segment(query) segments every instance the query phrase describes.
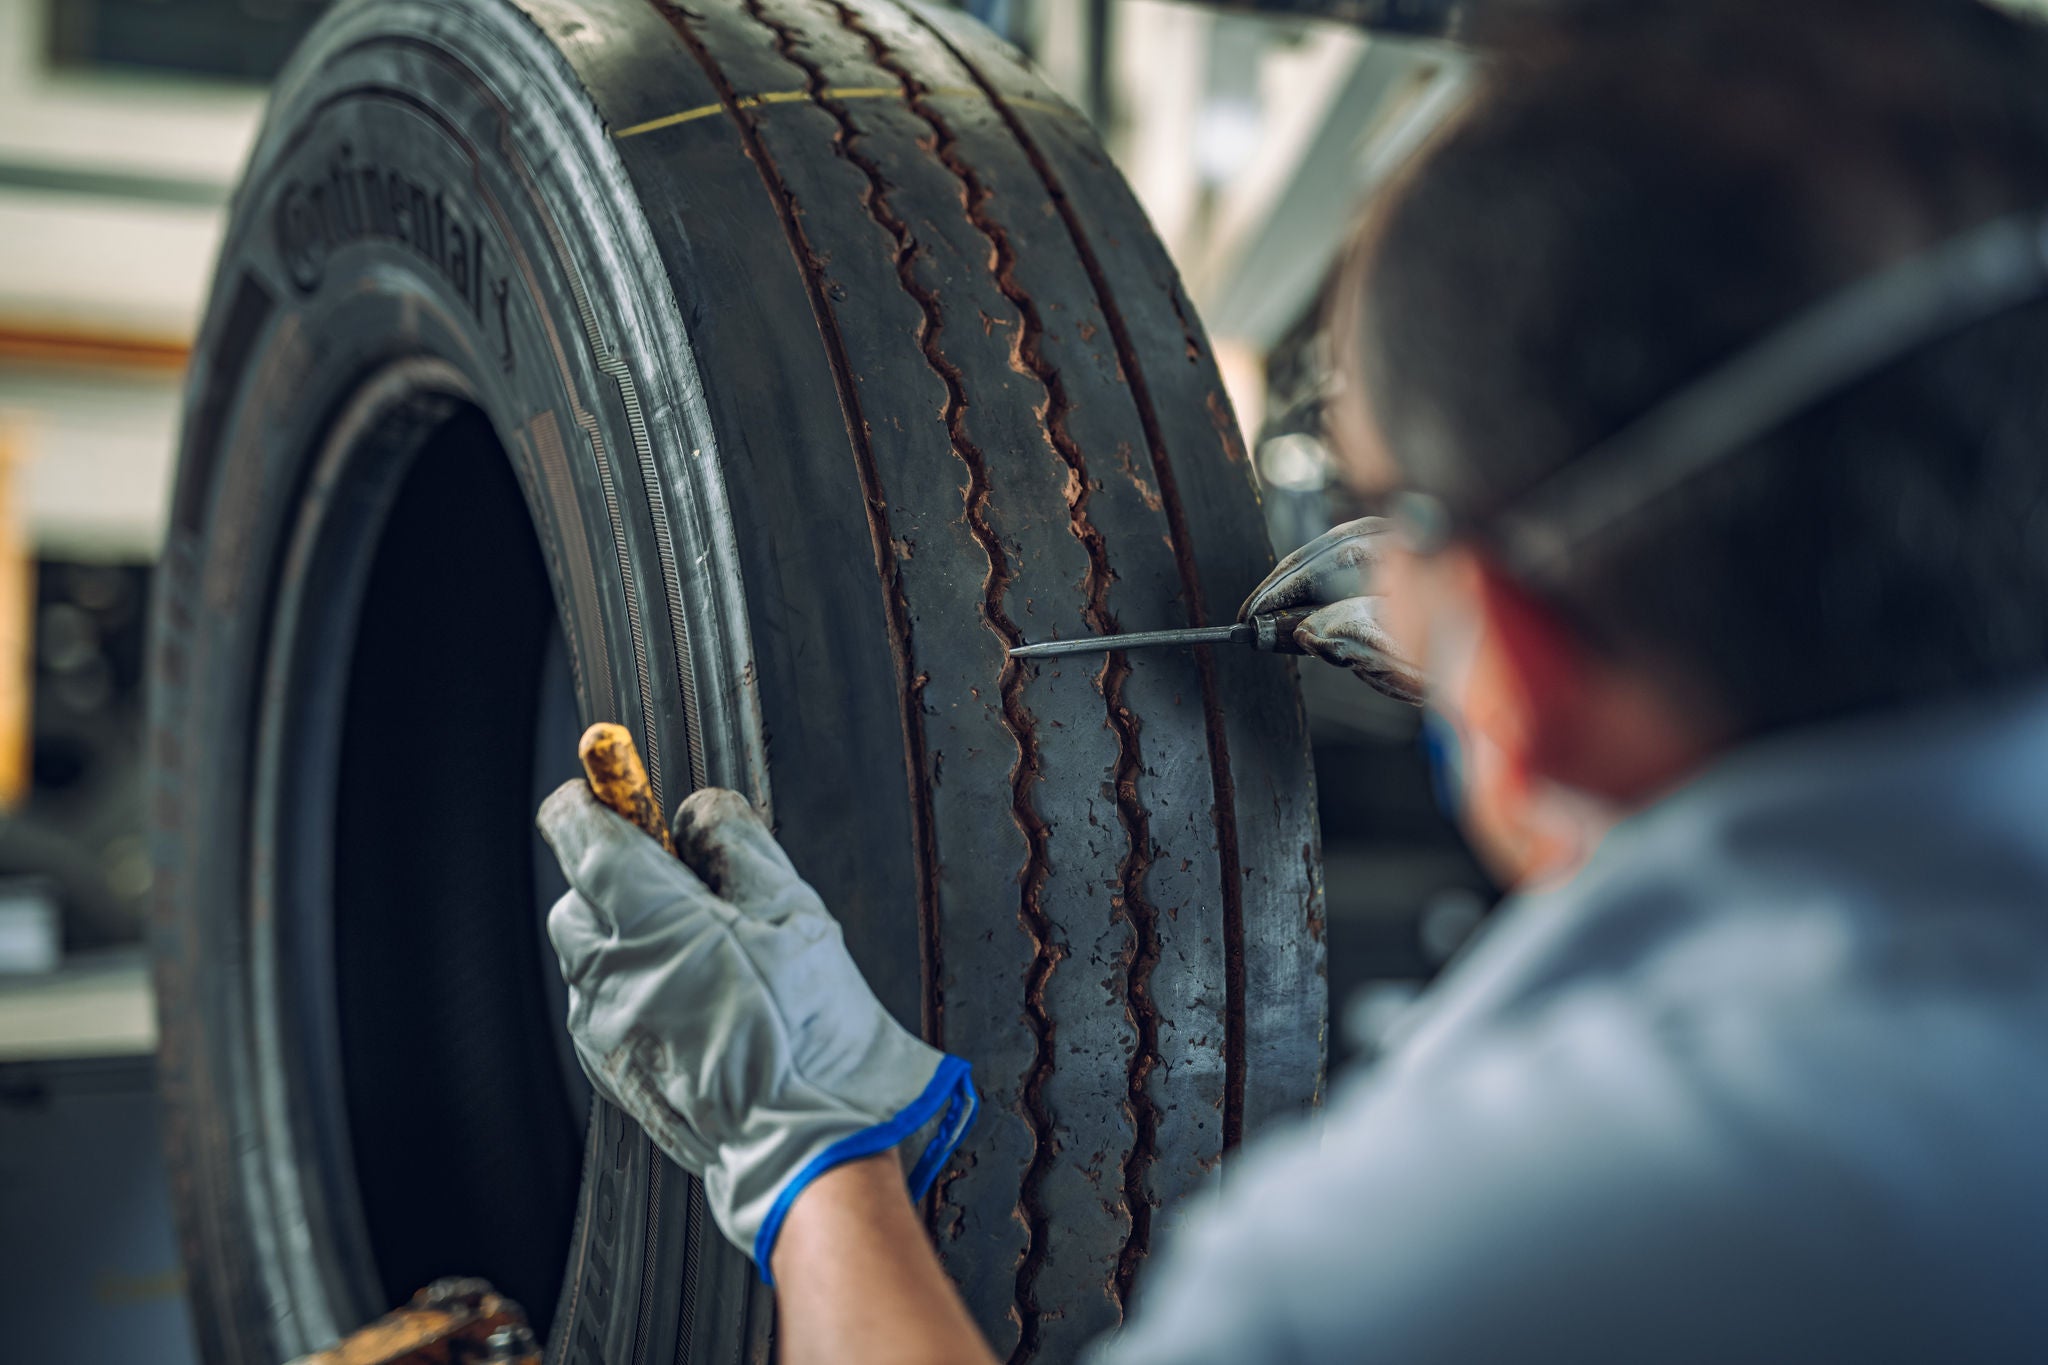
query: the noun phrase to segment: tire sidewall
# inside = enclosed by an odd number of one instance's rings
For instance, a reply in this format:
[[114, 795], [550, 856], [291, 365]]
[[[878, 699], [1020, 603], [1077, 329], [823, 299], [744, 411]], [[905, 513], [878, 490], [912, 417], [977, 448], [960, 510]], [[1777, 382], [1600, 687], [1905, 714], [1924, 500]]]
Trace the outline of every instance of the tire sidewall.
[[[186, 433], [153, 622], [152, 835], [168, 1139], [203, 1351], [210, 1360], [277, 1360], [317, 1348], [385, 1306], [362, 1304], [361, 1277], [314, 1257], [304, 1221], [335, 1200], [303, 1179], [304, 1106], [266, 1089], [260, 958], [272, 945], [259, 872], [267, 853], [250, 798], [272, 638], [280, 578], [329, 488], [317, 466], [330, 427], [372, 377], [404, 362], [437, 361], [459, 375], [513, 460], [548, 562], [584, 721], [621, 719], [639, 732], [672, 800], [705, 777], [765, 793], [765, 770], [744, 737], [748, 718], [701, 712], [694, 695], [730, 696], [708, 682], [744, 654], [744, 621], [715, 601], [677, 604], [676, 556], [730, 553], [731, 532], [697, 488], [709, 463], [676, 454], [710, 449], [709, 432], [692, 426], [694, 372], [661, 280], [643, 281], [631, 245], [646, 236], [599, 126], [549, 45], [509, 5], [347, 4], [318, 27], [281, 80], [236, 201], [189, 387]], [[643, 1278], [680, 1279], [686, 1186], [633, 1127], [601, 1105], [587, 1146], [584, 1186], [556, 1323], [556, 1359], [629, 1360], [664, 1351], [646, 1318]], [[683, 622], [716, 624], [690, 641]]]

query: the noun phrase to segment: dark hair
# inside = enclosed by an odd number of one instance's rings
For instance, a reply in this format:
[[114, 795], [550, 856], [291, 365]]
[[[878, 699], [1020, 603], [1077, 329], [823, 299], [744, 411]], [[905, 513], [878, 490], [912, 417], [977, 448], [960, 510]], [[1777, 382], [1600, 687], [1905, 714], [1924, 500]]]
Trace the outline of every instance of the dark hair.
[[[2048, 40], [2036, 26], [1968, 0], [1624, 0], [1498, 7], [1476, 27], [1489, 52], [1480, 91], [1376, 208], [1341, 284], [1339, 345], [1362, 375], [1375, 424], [1408, 480], [1479, 524], [1541, 478], [1830, 291], [1969, 227], [2019, 209], [2048, 209]], [[1536, 587], [1598, 645], [1685, 677], [1748, 733], [2048, 672], [2048, 301], [2026, 305], [1933, 344], [1818, 406], [1577, 550], [1568, 568]]]

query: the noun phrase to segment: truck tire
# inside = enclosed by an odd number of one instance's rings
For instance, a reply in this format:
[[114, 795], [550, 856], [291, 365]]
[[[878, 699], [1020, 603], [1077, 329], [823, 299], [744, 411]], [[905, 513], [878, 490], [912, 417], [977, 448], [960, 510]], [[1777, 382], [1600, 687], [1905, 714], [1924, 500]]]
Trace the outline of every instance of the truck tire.
[[531, 830], [537, 796], [572, 772], [579, 727], [606, 718], [634, 729], [665, 804], [700, 784], [735, 786], [763, 805], [897, 1017], [973, 1063], [985, 1110], [928, 1208], [933, 1236], [1002, 1356], [1063, 1360], [1122, 1317], [1140, 1264], [1183, 1196], [1248, 1133], [1318, 1097], [1325, 1011], [1313, 790], [1292, 664], [1252, 653], [1163, 652], [1013, 664], [1016, 641], [1212, 620], [1270, 566], [1254, 486], [1209, 350], [1160, 245], [1084, 123], [989, 35], [951, 13], [864, 0], [350, 0], [326, 15], [283, 74], [236, 200], [198, 347], [155, 610], [150, 754], [158, 973], [174, 1184], [205, 1358], [265, 1365], [322, 1345], [442, 1274], [482, 1274], [529, 1307], [561, 1361], [762, 1360], [769, 1296], [705, 1217], [699, 1190], [614, 1109], [591, 1102], [560, 1035], [561, 999], [540, 921], [558, 883]]

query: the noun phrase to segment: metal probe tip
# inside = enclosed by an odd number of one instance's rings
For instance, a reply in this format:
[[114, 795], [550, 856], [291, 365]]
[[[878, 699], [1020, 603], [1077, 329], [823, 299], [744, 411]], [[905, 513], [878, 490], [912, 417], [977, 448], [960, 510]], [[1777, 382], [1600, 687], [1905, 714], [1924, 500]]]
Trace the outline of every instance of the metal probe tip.
[[1127, 649], [1223, 643], [1253, 643], [1257, 630], [1250, 622], [1233, 625], [1141, 632], [1024, 644], [1009, 648], [1009, 656], [1015, 658], [1047, 658]]

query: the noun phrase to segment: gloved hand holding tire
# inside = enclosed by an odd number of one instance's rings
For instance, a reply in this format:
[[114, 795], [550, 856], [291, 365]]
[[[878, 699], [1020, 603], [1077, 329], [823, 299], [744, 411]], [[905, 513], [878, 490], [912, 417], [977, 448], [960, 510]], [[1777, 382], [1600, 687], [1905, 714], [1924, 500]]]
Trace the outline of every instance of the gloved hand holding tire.
[[966, 1062], [931, 1048], [903, 1029], [879, 1003], [844, 947], [840, 927], [742, 795], [725, 789], [698, 790], [682, 803], [673, 827], [680, 860], [603, 804], [580, 779], [562, 785], [541, 807], [538, 822], [572, 889], [551, 909], [547, 927], [569, 990], [568, 1026], [583, 1067], [600, 1093], [634, 1118], [672, 1159], [703, 1180], [708, 1205], [724, 1235], [753, 1257], [766, 1280], [777, 1234], [792, 1202], [817, 1176], [845, 1162], [895, 1149], [904, 1165], [909, 1198], [921, 1198], [970, 1125], [977, 1103]]

